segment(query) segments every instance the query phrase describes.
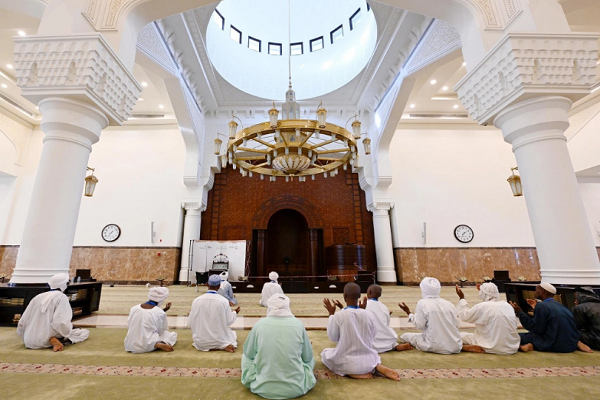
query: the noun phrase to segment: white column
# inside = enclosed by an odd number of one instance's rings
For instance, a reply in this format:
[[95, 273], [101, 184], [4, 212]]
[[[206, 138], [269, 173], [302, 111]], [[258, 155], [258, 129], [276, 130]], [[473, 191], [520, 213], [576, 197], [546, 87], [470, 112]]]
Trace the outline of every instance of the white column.
[[58, 98], [49, 98], [39, 102], [39, 108], [43, 115], [41, 127], [45, 134], [42, 152], [16, 264], [11, 282], [19, 284], [46, 283], [53, 274], [64, 272], [68, 273], [81, 199], [82, 199], [86, 169], [92, 147], [99, 139], [101, 131], [109, 122], [106, 116], [94, 107], [76, 101]]
[[500, 112], [494, 121], [495, 126], [502, 130], [505, 141], [512, 144], [522, 181], [524, 193], [541, 267], [542, 281], [558, 284], [600, 284], [600, 264], [568, 150], [564, 132], [569, 125], [567, 112], [571, 105], [571, 100], [563, 97], [539, 97], [518, 103]]
[[201, 220], [201, 214], [202, 210], [200, 204], [186, 203], [183, 206], [185, 210], [185, 214], [183, 231], [182, 250], [182, 255], [180, 267], [179, 282], [187, 282], [193, 280], [193, 275], [191, 271], [191, 265], [189, 264], [190, 248], [190, 242], [194, 240], [198, 240], [200, 236]]
[[389, 210], [393, 207], [393, 203], [386, 203], [378, 202], [371, 205], [370, 210], [373, 214], [373, 218], [375, 245], [377, 261], [377, 280], [382, 283], [396, 283], [397, 279], [395, 269], [393, 253], [392, 236], [389, 214]]

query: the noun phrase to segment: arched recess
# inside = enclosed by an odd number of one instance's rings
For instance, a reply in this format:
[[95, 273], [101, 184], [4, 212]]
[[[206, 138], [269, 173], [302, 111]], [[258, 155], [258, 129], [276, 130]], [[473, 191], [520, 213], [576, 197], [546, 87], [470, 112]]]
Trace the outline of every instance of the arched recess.
[[15, 143], [11, 139], [10, 137], [0, 130], [0, 176], [16, 176], [19, 168], [17, 164], [18, 160], [18, 149]]
[[273, 214], [284, 209], [292, 209], [301, 213], [306, 218], [309, 229], [323, 229], [323, 222], [321, 217], [312, 204], [300, 197], [287, 195], [272, 198], [261, 204], [253, 218], [252, 223], [252, 229], [267, 229], [269, 221]]

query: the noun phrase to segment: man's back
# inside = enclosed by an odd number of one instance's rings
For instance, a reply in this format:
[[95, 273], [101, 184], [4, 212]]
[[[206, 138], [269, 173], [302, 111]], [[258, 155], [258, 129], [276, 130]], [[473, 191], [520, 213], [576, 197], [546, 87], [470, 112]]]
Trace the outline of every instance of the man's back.
[[600, 350], [600, 299], [594, 296], [578, 293], [577, 299], [578, 305], [573, 308], [573, 315], [576, 322], [577, 328], [582, 334], [581, 340], [589, 346], [597, 350]]
[[261, 296], [260, 305], [266, 307], [267, 307], [267, 302], [271, 296], [278, 293], [282, 293], [283, 295], [283, 291], [280, 285], [276, 282], [268, 282], [263, 285]]
[[369, 299], [367, 302], [366, 311], [373, 313], [375, 326], [377, 331], [377, 333], [374, 339], [373, 346], [378, 352], [383, 352], [391, 350], [396, 346], [398, 337], [395, 331], [389, 326], [390, 322], [390, 316], [389, 309], [381, 302], [379, 300]]
[[32, 299], [24, 313], [19, 323], [17, 332], [23, 339], [25, 346], [32, 349], [38, 349], [52, 347], [49, 341], [51, 337], [60, 337], [67, 338], [71, 332], [72, 328], [71, 320], [72, 318], [72, 310], [66, 296], [61, 291], [51, 291], [39, 294]]
[[416, 307], [414, 320], [412, 321], [417, 328], [422, 330], [422, 346], [429, 351], [443, 354], [460, 352], [462, 348], [462, 342], [459, 330], [459, 323], [457, 311], [453, 304], [444, 299], [438, 297], [436, 298], [427, 298], [419, 300]]
[[252, 361], [248, 363], [242, 360], [243, 371], [242, 382], [253, 390], [252, 392], [267, 398], [293, 398], [303, 395], [315, 385], [315, 379], [312, 370], [314, 364], [313, 349], [303, 324], [293, 316], [287, 317], [269, 317], [259, 320], [252, 329], [244, 345], [244, 357]]
[[329, 317], [327, 331], [329, 339], [338, 343], [334, 349], [325, 349], [321, 355], [323, 363], [336, 374], [343, 375], [365, 374], [370, 372], [381, 362], [378, 353], [373, 347], [373, 340], [377, 332], [372, 313], [359, 308], [347, 308]]
[[554, 298], [550, 298], [536, 304], [533, 319], [521, 311], [519, 318], [524, 328], [535, 335], [533, 342], [534, 349], [540, 351], [567, 352], [571, 352], [576, 350], [579, 339], [579, 335], [573, 315], [567, 308], [553, 299]]
[[234, 344], [236, 337], [235, 332], [231, 331], [228, 327], [234, 323], [236, 319], [236, 313], [231, 311], [228, 300], [216, 292], [209, 292], [195, 299], [192, 304], [192, 308], [189, 317], [189, 323], [193, 334], [194, 346], [199, 350], [206, 351], [217, 348], [221, 348], [225, 344]]
[[131, 308], [127, 323], [128, 323], [128, 332], [124, 342], [125, 350], [130, 352], [137, 353], [152, 351], [156, 342], [160, 339], [160, 335], [168, 328], [166, 314], [160, 307], [154, 307], [150, 309], [143, 309], [140, 304]]

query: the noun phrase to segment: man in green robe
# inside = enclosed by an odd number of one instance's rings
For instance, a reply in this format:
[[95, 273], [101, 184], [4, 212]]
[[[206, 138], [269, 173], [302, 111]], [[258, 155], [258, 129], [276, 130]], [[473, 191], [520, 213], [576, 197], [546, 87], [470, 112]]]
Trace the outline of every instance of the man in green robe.
[[302, 322], [295, 318], [289, 309], [290, 299], [280, 292], [271, 296], [267, 303], [268, 307], [267, 316], [256, 323], [252, 329], [243, 346], [242, 367], [242, 383], [254, 393], [262, 397], [270, 399], [289, 399], [304, 395], [316, 385], [316, 379], [313, 372], [315, 363], [312, 346]]

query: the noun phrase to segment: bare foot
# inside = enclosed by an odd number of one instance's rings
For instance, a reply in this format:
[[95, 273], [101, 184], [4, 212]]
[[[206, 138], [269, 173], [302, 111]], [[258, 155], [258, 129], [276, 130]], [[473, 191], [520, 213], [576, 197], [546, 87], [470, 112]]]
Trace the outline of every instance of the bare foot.
[[527, 344], [520, 346], [520, 350], [523, 352], [527, 352], [535, 350], [534, 349], [533, 344], [529, 343], [530, 344]]
[[163, 342], [158, 342], [155, 344], [155, 348], [168, 352], [170, 352], [174, 351], [174, 350], [173, 346]]
[[583, 352], [589, 353], [593, 353], [593, 351], [590, 347], [583, 343], [584, 342], [579, 341], [578, 344], [578, 350], [582, 351]]
[[412, 350], [415, 348], [409, 343], [404, 343], [400, 344], [397, 344], [395, 348], [396, 351], [401, 351]]
[[376, 368], [377, 372], [389, 379], [395, 380], [398, 381], [400, 380], [400, 377], [397, 372], [390, 368], [382, 365], [378, 364]]
[[222, 350], [227, 352], [231, 353], [234, 353], [235, 351], [235, 347], [231, 344], [229, 345]]
[[463, 345], [462, 350], [462, 351], [466, 352], [481, 353], [485, 353], [484, 349], [479, 346], [475, 345]]
[[372, 373], [369, 373], [365, 374], [349, 374], [348, 377], [355, 379], [370, 379], [374, 376], [373, 375]]
[[53, 347], [53, 351], [56, 352], [62, 351], [64, 348], [63, 344], [55, 337], [53, 337], [49, 340]]

